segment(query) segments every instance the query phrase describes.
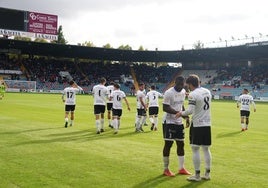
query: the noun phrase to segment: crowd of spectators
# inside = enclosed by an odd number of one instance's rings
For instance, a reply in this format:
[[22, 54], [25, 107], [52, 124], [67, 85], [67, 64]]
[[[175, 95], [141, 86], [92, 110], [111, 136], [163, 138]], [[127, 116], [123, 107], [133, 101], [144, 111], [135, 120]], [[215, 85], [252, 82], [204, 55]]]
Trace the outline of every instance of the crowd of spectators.
[[[29, 81], [37, 81], [37, 89], [44, 90], [62, 89], [67, 85], [70, 78], [60, 75], [60, 71], [68, 72], [73, 79], [88, 92], [90, 92], [94, 84], [98, 83], [98, 79], [101, 77], [105, 77], [109, 83], [111, 81], [115, 81], [123, 84], [128, 93], [134, 89], [133, 82], [126, 82], [121, 79], [123, 74], [127, 78], [131, 77], [131, 68], [134, 70], [136, 78], [138, 82], [143, 82], [148, 86], [155, 84], [158, 90], [163, 91], [163, 89], [172, 79], [179, 72], [183, 72], [182, 68], [175, 68], [167, 66], [155, 66], [155, 64], [140, 63], [118, 62], [93, 61], [89, 60], [58, 59], [45, 57], [28, 57], [24, 58], [23, 56], [19, 58], [15, 56], [11, 57], [2, 53], [0, 56], [0, 70], [19, 70], [24, 74], [14, 74], [4, 75], [5, 79], [18, 80], [25, 79]], [[263, 84], [268, 86], [268, 72], [267, 74], [268, 65], [260, 64], [253, 67], [240, 67], [238, 68], [230, 67], [218, 70], [216, 75], [212, 75], [212, 73], [205, 69], [203, 75], [206, 80], [206, 84], [212, 84], [220, 83], [231, 84], [231, 86], [238, 87], [242, 84], [247, 83], [256, 89], [259, 89]], [[188, 73], [186, 69], [184, 73]], [[193, 73], [195, 73], [193, 68]]]

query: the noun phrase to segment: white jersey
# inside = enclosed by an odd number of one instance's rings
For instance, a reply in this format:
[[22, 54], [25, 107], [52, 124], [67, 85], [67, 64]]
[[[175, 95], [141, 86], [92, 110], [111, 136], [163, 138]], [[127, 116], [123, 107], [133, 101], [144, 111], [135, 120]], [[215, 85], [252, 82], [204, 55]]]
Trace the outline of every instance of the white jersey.
[[111, 94], [111, 95], [113, 106], [112, 108], [115, 109], [122, 109], [122, 99], [126, 98], [126, 95], [123, 91], [119, 90], [114, 90]]
[[97, 86], [96, 84], [93, 88], [92, 92], [94, 99], [94, 105], [106, 105], [106, 99], [108, 95], [108, 91], [107, 87], [103, 86], [105, 85], [99, 84]]
[[[112, 91], [114, 91], [114, 86], [113, 85], [109, 85], [108, 87], [107, 85], [108, 93], [108, 99], [110, 98]], [[107, 102], [107, 103], [111, 103], [113, 102], [109, 100]]]
[[188, 110], [190, 110], [192, 114], [193, 127], [198, 127], [211, 126], [211, 97], [212, 99], [210, 91], [208, 89], [201, 87], [196, 88], [196, 89], [189, 93], [188, 99], [189, 103], [187, 111], [186, 111], [181, 114], [184, 115], [191, 115], [187, 113]]
[[255, 107], [255, 103], [252, 96], [248, 94], [243, 94], [241, 95], [240, 95], [237, 102], [241, 103], [240, 110], [249, 111], [250, 111], [250, 106], [251, 104], [254, 105], [254, 109]]
[[159, 97], [163, 97], [163, 95], [157, 91], [153, 90], [152, 90], [148, 92], [146, 96], [147, 99], [149, 103], [149, 107], [159, 107], [158, 100]]
[[[186, 93], [185, 89], [183, 89], [179, 92], [174, 89], [174, 87], [170, 88], [164, 93], [164, 95], [163, 104], [168, 105], [172, 108], [177, 111], [182, 111], [182, 109], [184, 102], [186, 94]], [[166, 112], [164, 113], [163, 122], [165, 122], [167, 124], [175, 124], [179, 125], [183, 124], [182, 119], [182, 117], [178, 118], [175, 117], [175, 114], [166, 113]]]
[[[144, 109], [144, 107], [141, 102], [141, 101], [142, 100], [145, 105], [146, 103], [146, 96], [144, 91], [142, 91], [138, 90], [136, 95], [137, 99], [137, 109]], [[141, 98], [141, 100], [139, 99]]]
[[68, 105], [75, 105], [76, 103], [76, 94], [80, 92], [78, 91], [82, 91], [82, 88], [80, 87], [76, 88], [72, 87], [67, 87], [63, 90], [63, 94], [65, 97], [65, 104]]

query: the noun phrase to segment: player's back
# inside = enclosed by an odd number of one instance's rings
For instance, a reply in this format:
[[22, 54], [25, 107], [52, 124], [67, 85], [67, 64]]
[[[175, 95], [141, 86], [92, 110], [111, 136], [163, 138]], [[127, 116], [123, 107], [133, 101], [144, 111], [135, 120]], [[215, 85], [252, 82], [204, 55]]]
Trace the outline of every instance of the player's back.
[[143, 109], [144, 107], [141, 102], [142, 99], [143, 103], [145, 103], [146, 96], [144, 92], [140, 90], [138, 90], [137, 93], [136, 98], [137, 96], [137, 108], [139, 109]]
[[92, 92], [94, 99], [94, 105], [106, 105], [106, 98], [108, 94], [108, 90], [107, 87], [103, 86], [105, 85], [97, 84], [99, 85], [95, 85], [93, 88]]
[[250, 109], [250, 104], [252, 103], [253, 99], [253, 97], [251, 95], [247, 94], [243, 94], [240, 96], [239, 97], [238, 101], [239, 100], [241, 104], [241, 108], [239, 109], [249, 111]]
[[63, 91], [66, 97], [66, 101], [65, 104], [72, 105], [74, 105], [76, 102], [76, 93], [79, 92], [79, 89], [71, 87], [68, 87], [63, 90], [65, 91]]
[[113, 105], [113, 109], [122, 109], [122, 99], [126, 97], [125, 93], [123, 91], [119, 90], [114, 90], [111, 94]]
[[163, 95], [158, 92], [154, 90], [150, 90], [152, 91], [148, 92], [146, 96], [147, 96], [149, 103], [149, 107], [157, 106], [157, 107], [159, 106], [158, 101], [159, 97], [163, 97], [161, 96]]
[[[211, 106], [211, 94], [209, 90], [205, 88], [201, 87], [200, 87], [198, 88], [197, 88], [189, 94], [189, 101], [193, 100], [192, 104], [196, 105], [195, 106], [195, 109], [192, 117], [194, 126], [210, 126], [211, 124], [210, 110]], [[191, 103], [190, 101], [189, 104]]]

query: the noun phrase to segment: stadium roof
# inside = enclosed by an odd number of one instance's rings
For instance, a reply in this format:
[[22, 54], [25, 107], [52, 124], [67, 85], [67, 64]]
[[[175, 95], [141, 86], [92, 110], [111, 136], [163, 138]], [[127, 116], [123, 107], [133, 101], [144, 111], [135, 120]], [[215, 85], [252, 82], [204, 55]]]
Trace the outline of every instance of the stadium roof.
[[125, 61], [134, 62], [181, 62], [185, 63], [198, 62], [232, 62], [244, 60], [248, 61], [261, 60], [268, 60], [268, 42], [263, 42], [251, 43], [240, 46], [221, 48], [209, 48], [188, 50], [172, 51], [147, 51], [125, 50], [101, 48], [80, 46], [74, 45], [68, 45], [49, 43], [43, 43], [23, 41], [14, 40], [6, 39], [0, 39], [0, 52], [16, 52], [22, 54], [27, 54], [36, 55], [57, 57], [74, 58], [78, 58], [102, 60]]

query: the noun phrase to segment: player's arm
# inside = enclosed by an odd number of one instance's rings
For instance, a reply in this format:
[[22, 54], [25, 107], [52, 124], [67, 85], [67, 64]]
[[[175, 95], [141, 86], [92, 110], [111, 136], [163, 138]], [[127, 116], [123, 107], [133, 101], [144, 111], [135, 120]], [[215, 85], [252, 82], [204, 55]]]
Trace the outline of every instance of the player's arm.
[[195, 105], [189, 104], [188, 107], [188, 109], [184, 111], [179, 112], [176, 114], [176, 118], [178, 118], [184, 116], [188, 116], [192, 114], [193, 114], [195, 107]]
[[112, 101], [114, 93], [112, 91], [111, 93], [108, 97], [108, 100], [111, 101]]
[[[182, 119], [183, 117], [186, 121], [186, 127], [187, 129], [190, 125], [190, 120], [189, 116], [182, 116]], [[183, 104], [182, 109], [184, 112], [185, 110], [185, 108]]]
[[139, 97], [139, 99], [141, 103], [141, 104], [144, 108], [146, 111], [147, 107], [147, 106], [144, 102], [142, 97]]
[[125, 103], [126, 101], [127, 108], [130, 112], [130, 107], [128, 101], [126, 97], [124, 97]]
[[254, 112], [256, 112], [256, 106], [254, 101], [252, 99], [252, 102], [251, 102], [254, 108]]
[[65, 92], [63, 92], [62, 97], [61, 97], [63, 102], [65, 102]]
[[83, 91], [83, 88], [79, 86], [75, 81], [74, 83], [74, 87], [80, 90], [79, 91], [79, 92]]
[[179, 111], [174, 110], [171, 106], [167, 104], [163, 104], [163, 111], [168, 113], [171, 114], [177, 114]]
[[239, 108], [239, 103], [240, 103], [238, 99], [237, 101], [237, 108]]

